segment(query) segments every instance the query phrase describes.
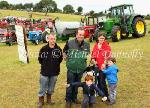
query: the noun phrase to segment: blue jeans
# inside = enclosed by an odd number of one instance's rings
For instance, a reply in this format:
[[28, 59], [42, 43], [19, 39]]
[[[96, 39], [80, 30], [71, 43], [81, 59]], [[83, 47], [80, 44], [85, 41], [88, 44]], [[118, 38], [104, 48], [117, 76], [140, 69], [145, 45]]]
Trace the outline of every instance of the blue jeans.
[[44, 96], [46, 92], [47, 93], [51, 95], [53, 94], [55, 86], [57, 79], [58, 76], [49, 76], [51, 77], [41, 75], [40, 78], [40, 90], [38, 94], [38, 96]]
[[91, 105], [95, 104], [95, 95], [91, 96], [89, 96], [86, 94], [83, 95], [83, 100], [81, 106], [81, 108], [87, 108], [89, 106], [87, 105]]
[[109, 98], [110, 102], [115, 102], [116, 100], [116, 89], [117, 85], [115, 84], [109, 84]]
[[[65, 97], [66, 101], [67, 102], [75, 102], [77, 100], [78, 88], [76, 87], [67, 87], [66, 90], [66, 99]], [[69, 69], [67, 72], [67, 84], [68, 84], [76, 82], [81, 82], [81, 80], [83, 73], [75, 73], [69, 72]]]

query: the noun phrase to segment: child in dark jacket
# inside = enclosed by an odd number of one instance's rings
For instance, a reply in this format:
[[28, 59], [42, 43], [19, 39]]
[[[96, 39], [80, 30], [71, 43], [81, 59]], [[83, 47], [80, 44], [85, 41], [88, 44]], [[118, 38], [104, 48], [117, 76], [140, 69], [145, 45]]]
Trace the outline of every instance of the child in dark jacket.
[[116, 63], [116, 59], [113, 57], [112, 57], [108, 59], [107, 62], [107, 67], [105, 67], [107, 68], [103, 67], [103, 73], [106, 74], [106, 78], [108, 82], [109, 88], [109, 100], [108, 104], [110, 105], [115, 104], [116, 100], [116, 89], [118, 80], [117, 76], [118, 70], [118, 68], [115, 63]]
[[[77, 82], [69, 84], [66, 85], [69, 87], [74, 87], [72, 86], [78, 87], [82, 87], [83, 89], [83, 99], [82, 103], [81, 108], [87, 108], [89, 103], [89, 107], [92, 108], [93, 108], [93, 104], [95, 103], [95, 90], [98, 94], [98, 95], [103, 97], [102, 100], [105, 101], [107, 100], [107, 97], [104, 97], [103, 91], [102, 93], [98, 88], [97, 88], [93, 82], [93, 76], [89, 75], [86, 75], [85, 80], [85, 82]], [[68, 107], [70, 108], [72, 106]]]

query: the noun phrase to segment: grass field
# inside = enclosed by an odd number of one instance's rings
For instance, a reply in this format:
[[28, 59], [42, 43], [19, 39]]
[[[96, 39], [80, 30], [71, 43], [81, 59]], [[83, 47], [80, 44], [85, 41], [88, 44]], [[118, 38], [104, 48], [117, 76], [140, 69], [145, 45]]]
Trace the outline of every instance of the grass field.
[[[150, 62], [150, 49], [149, 51], [150, 41], [149, 43], [150, 37], [148, 33], [145, 37], [136, 39], [129, 39], [123, 40], [117, 43], [110, 43], [110, 45], [114, 54], [118, 54], [117, 60], [117, 64], [120, 70], [118, 76], [119, 76], [119, 80], [117, 94], [117, 101], [116, 105], [112, 106], [112, 108], [149, 108], [150, 106], [149, 100], [150, 100], [150, 72], [149, 68]], [[26, 65], [18, 61], [17, 44], [10, 47], [3, 44], [0, 47], [0, 82], [1, 80], [0, 87], [1, 87], [0, 92], [0, 108], [34, 108], [37, 106], [37, 102], [38, 98], [37, 95], [39, 88], [39, 78], [40, 66], [37, 60], [37, 56], [39, 49], [45, 44], [41, 44], [36, 46], [29, 43], [28, 47], [30, 58], [30, 63]], [[65, 103], [64, 99], [65, 93], [66, 73], [65, 60], [61, 64], [61, 73], [59, 76], [56, 86], [55, 92], [52, 98], [56, 101], [57, 105], [51, 106], [46, 105], [45, 108], [51, 107], [52, 108], [64, 108]], [[97, 101], [96, 108], [107, 108], [108, 106], [101, 102], [98, 96]], [[58, 42], [62, 49], [65, 42]], [[81, 89], [79, 89], [80, 92], [78, 97], [82, 100]], [[94, 43], [91, 43], [91, 48], [92, 48]], [[133, 53], [136, 49], [138, 53]], [[74, 104], [73, 108], [77, 107]], [[81, 106], [77, 106], [78, 108]]]
[[[119, 72], [118, 75], [119, 79], [117, 91], [117, 103], [113, 106], [109, 108], [150, 108], [150, 68], [149, 70], [150, 62], [150, 49], [149, 51], [150, 43], [150, 34], [148, 34], [142, 38], [131, 38], [115, 43], [110, 42], [110, 46], [112, 47], [113, 54], [117, 56], [117, 64], [119, 68]], [[30, 59], [30, 64], [24, 64], [18, 61], [18, 57], [17, 44], [10, 47], [4, 44], [0, 44], [0, 82], [1, 80], [0, 87], [0, 108], [36, 108], [38, 100], [37, 94], [39, 89], [39, 84], [40, 66], [37, 60], [38, 52], [43, 45], [46, 45], [41, 43], [41, 44], [36, 46], [29, 43], [28, 47]], [[66, 73], [65, 60], [61, 64], [61, 72], [58, 78], [55, 91], [53, 98], [57, 105], [51, 106], [45, 105], [45, 108], [65, 108], [65, 91], [66, 77]], [[75, 21], [73, 20], [79, 21], [81, 16], [76, 16], [61, 14], [57, 14], [48, 14], [52, 17], [60, 16], [62, 20], [69, 21]], [[0, 15], [1, 17], [9, 15], [28, 16], [28, 12], [23, 12], [0, 10]], [[98, 96], [95, 108], [108, 108], [110, 107], [101, 102], [100, 98]], [[63, 49], [65, 42], [60, 41], [58, 43]], [[80, 93], [79, 94], [79, 99], [82, 100], [82, 95], [81, 89], [79, 89]], [[147, 21], [148, 26], [147, 27], [150, 32], [150, 21]], [[37, 16], [42, 18], [42, 13], [37, 13]], [[80, 108], [80, 106], [73, 105], [73, 108]], [[91, 43], [91, 50], [94, 43]], [[88, 62], [89, 60], [91, 58], [88, 58]], [[36, 18], [36, 14], [35, 15]]]
[[33, 12], [22, 11], [10, 10], [0, 10], [0, 18], [2, 18], [6, 16], [16, 16], [29, 18], [29, 14], [33, 13], [32, 14], [32, 17], [37, 19], [40, 18], [42, 19], [51, 17], [51, 18], [55, 19], [54, 18], [58, 17], [61, 19], [59, 20], [68, 21], [80, 21], [81, 17], [80, 15], [65, 14], [55, 13], [48, 13], [48, 16], [45, 16], [45, 13]]

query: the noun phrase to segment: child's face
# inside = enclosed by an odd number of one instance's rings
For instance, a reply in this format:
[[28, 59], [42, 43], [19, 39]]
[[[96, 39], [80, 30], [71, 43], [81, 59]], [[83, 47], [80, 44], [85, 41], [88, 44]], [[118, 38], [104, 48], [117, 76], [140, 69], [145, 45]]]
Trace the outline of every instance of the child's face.
[[114, 63], [112, 61], [108, 61], [107, 64], [109, 66], [113, 65]]
[[91, 80], [87, 81], [86, 80], [86, 85], [90, 85], [89, 86], [94, 82]]

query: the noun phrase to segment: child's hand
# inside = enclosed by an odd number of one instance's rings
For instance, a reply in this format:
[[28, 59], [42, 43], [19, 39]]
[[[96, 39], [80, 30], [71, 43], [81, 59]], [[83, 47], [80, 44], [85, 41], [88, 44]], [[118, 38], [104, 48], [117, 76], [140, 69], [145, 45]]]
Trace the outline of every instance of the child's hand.
[[101, 68], [103, 71], [106, 67], [105, 64], [102, 64]]
[[63, 53], [63, 59], [66, 60], [67, 60], [67, 54], [65, 53]]
[[70, 87], [70, 84], [66, 84], [65, 83], [66, 87]]
[[104, 102], [108, 99], [107, 98], [105, 95], [102, 99], [103, 103]]
[[91, 63], [96, 65], [98, 63], [94, 60], [96, 59], [91, 59]]

